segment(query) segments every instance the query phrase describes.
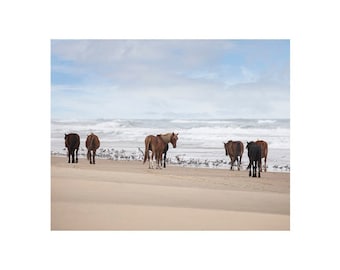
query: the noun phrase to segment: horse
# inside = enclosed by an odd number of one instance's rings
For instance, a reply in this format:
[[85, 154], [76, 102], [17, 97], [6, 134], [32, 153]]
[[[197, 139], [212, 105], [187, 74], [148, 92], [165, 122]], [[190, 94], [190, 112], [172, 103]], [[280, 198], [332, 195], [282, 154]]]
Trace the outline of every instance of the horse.
[[[166, 144], [163, 152], [164, 154], [164, 168], [166, 168], [166, 158], [167, 152], [169, 148], [169, 147], [168, 143], [170, 142], [170, 138], [172, 134], [170, 133], [166, 133], [168, 134], [160, 135], [165, 142], [169, 142], [167, 143]], [[174, 135], [178, 136], [178, 132], [177, 134]], [[176, 147], [177, 146], [173, 147], [176, 148]]]
[[[80, 138], [78, 134], [74, 133], [69, 133], [71, 134], [65, 134], [64, 140], [65, 138], [65, 146], [68, 150], [68, 163], [70, 163], [70, 158], [72, 154], [72, 163], [78, 163], [78, 153], [80, 142]], [[74, 153], [76, 150], [76, 159], [74, 159]]]
[[[96, 151], [100, 146], [100, 142], [97, 135], [96, 135], [92, 133], [91, 134], [87, 136], [86, 143], [85, 142], [86, 147], [88, 150], [87, 154], [87, 158], [90, 162], [90, 164], [95, 164], [95, 159]], [[92, 154], [91, 156], [91, 152], [92, 150]]]
[[[152, 152], [151, 160], [152, 164], [152, 169], [153, 167], [153, 157], [155, 156], [157, 163], [157, 168], [160, 168], [159, 164], [162, 163], [162, 155], [164, 152], [168, 143], [170, 142], [173, 146], [173, 148], [176, 148], [176, 144], [178, 139], [178, 133], [176, 134], [173, 132], [174, 133], [160, 134], [156, 136], [152, 135], [148, 135], [145, 139], [145, 146], [144, 159], [143, 164], [145, 163], [147, 158], [149, 161], [149, 169], [151, 168], [150, 163], [149, 149]], [[166, 159], [166, 154], [165, 157]]]
[[177, 134], [173, 133], [169, 133], [165, 134], [160, 134], [156, 136], [161, 136], [161, 137], [166, 144], [163, 151], [164, 155], [164, 168], [166, 168], [166, 158], [167, 152], [169, 148], [168, 142], [169, 143], [171, 141], [171, 137], [174, 136], [175, 136], [175, 146], [173, 143], [173, 148], [176, 148], [176, 143], [178, 139], [178, 132]]
[[[231, 165], [230, 170], [232, 170], [235, 160], [237, 160], [238, 171], [239, 169], [240, 171], [240, 166], [242, 157], [244, 150], [244, 146], [242, 142], [240, 141], [232, 141], [230, 140], [226, 143], [224, 143], [224, 147], [226, 152], [226, 156], [228, 156], [229, 154], [231, 161]], [[239, 159], [237, 158], [240, 157]]]
[[[266, 141], [261, 140], [257, 140], [255, 143], [261, 147], [261, 159], [264, 158], [264, 169], [265, 173], [267, 171], [267, 167], [266, 163], [268, 151], [268, 145]], [[261, 173], [262, 171], [262, 165], [261, 167]]]
[[[249, 164], [248, 169], [249, 167], [249, 178], [251, 175], [254, 177], [256, 177], [256, 170], [258, 167], [258, 176], [260, 179], [261, 157], [261, 147], [257, 144], [253, 142], [247, 142], [247, 146], [246, 147], [248, 150]], [[250, 173], [253, 167], [253, 174]]]

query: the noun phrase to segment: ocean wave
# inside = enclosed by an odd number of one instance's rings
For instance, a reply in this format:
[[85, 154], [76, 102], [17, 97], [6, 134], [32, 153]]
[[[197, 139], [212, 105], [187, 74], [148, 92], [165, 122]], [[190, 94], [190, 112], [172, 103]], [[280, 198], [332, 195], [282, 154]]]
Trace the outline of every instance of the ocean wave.
[[232, 121], [224, 120], [194, 120], [182, 119], [178, 119], [176, 120], [170, 120], [171, 123], [188, 124], [204, 124], [208, 125], [215, 124], [227, 124], [232, 123]]
[[[290, 134], [289, 119], [282, 120], [282, 119], [273, 120], [265, 119], [214, 119], [210, 120], [190, 119], [155, 120], [151, 119], [145, 120], [131, 119], [127, 120], [121, 119], [102, 119], [98, 120], [84, 120], [80, 121], [62, 120], [51, 120], [51, 151], [58, 153], [66, 153], [64, 149], [64, 133], [75, 132], [79, 134], [81, 139], [81, 147], [85, 148], [85, 141], [88, 134], [92, 132], [98, 135], [101, 141], [101, 146], [103, 149], [124, 149], [130, 157], [134, 150], [139, 148], [144, 149], [144, 140], [146, 136], [151, 134], [155, 135], [170, 132], [174, 132], [179, 133], [179, 139], [177, 143], [177, 148], [169, 151], [175, 155], [186, 155], [184, 159], [194, 159], [214, 161], [214, 160], [225, 159], [225, 155], [223, 143], [229, 140], [241, 140], [245, 146], [247, 141], [254, 141], [259, 139], [267, 141], [269, 146], [269, 154], [276, 150], [280, 153], [289, 152], [290, 146]], [[289, 165], [289, 158], [282, 158], [279, 154], [271, 158], [275, 159], [275, 164], [279, 167]], [[107, 150], [102, 154], [110, 152]]]
[[275, 120], [271, 120], [267, 119], [269, 120], [258, 120], [257, 123], [260, 124], [272, 124], [278, 122]]

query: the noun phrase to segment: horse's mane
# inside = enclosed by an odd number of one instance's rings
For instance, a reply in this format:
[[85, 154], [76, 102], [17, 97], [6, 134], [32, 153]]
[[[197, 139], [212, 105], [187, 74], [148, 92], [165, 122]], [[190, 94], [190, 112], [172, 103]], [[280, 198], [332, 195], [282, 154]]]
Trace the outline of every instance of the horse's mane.
[[160, 136], [166, 143], [170, 142], [171, 138], [171, 136], [175, 133], [167, 133], [165, 134], [159, 134], [156, 136]]
[[170, 133], [160, 134], [156, 135], [159, 136], [163, 136], [161, 137], [165, 136], [164, 137], [170, 136], [175, 133], [171, 132]]

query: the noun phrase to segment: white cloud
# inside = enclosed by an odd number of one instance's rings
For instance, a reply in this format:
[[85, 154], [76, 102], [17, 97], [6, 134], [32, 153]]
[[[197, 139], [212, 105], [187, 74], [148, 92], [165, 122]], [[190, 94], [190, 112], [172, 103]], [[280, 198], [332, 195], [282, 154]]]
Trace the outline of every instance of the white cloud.
[[[245, 62], [228, 58], [236, 45], [231, 41], [216, 41], [171, 40], [167, 41], [153, 40], [113, 40], [86, 41], [52, 41], [52, 59], [56, 62], [52, 67], [52, 74], [59, 72], [72, 83], [59, 81], [57, 75], [52, 85], [52, 117], [68, 109], [77, 112], [77, 108], [81, 111], [80, 115], [89, 115], [93, 117], [102, 117], [139, 118], [148, 117], [152, 111], [164, 118], [163, 114], [170, 115], [176, 115], [216, 117], [251, 117], [255, 115], [271, 117], [289, 117], [289, 76], [285, 75], [281, 78], [282, 69], [286, 68], [289, 74], [289, 67], [279, 66], [272, 69], [272, 58], [270, 68], [257, 69], [255, 65], [248, 65], [249, 59]], [[92, 103], [92, 108], [98, 108], [97, 112], [83, 108], [90, 108]], [[265, 62], [266, 58], [260, 59]]]

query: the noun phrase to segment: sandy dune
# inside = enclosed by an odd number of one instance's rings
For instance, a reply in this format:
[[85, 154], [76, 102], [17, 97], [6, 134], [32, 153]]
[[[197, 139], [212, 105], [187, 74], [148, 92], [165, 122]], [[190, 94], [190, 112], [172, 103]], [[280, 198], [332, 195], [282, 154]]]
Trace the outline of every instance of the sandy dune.
[[215, 169], [200, 169], [171, 166], [161, 170], [150, 170], [147, 165], [139, 161], [127, 161], [97, 160], [97, 165], [91, 165], [84, 159], [80, 159], [78, 164], [68, 164], [66, 158], [60, 157], [51, 157], [51, 230], [58, 230], [290, 230], [290, 173], [262, 173], [262, 178], [249, 178], [246, 171], [234, 171]]

